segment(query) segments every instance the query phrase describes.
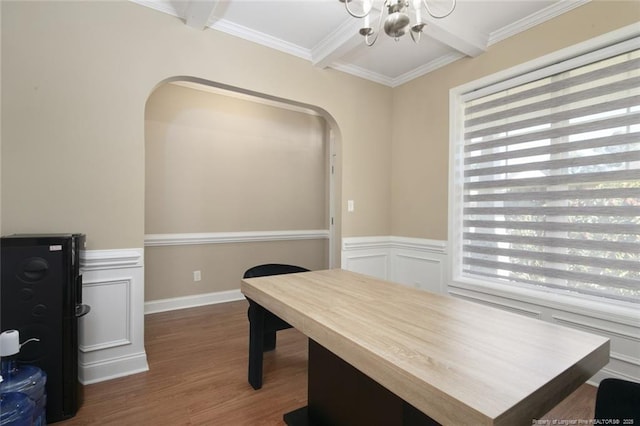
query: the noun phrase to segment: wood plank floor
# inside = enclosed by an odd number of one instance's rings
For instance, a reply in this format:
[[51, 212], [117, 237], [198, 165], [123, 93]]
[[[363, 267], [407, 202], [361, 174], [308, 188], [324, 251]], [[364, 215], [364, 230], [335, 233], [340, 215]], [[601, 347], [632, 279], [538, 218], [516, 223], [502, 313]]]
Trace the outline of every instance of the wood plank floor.
[[[139, 374], [86, 386], [84, 403], [74, 418], [56, 424], [63, 425], [233, 425], [284, 425], [282, 415], [306, 404], [307, 341], [305, 336], [294, 329], [279, 331], [276, 351], [265, 353], [264, 370], [264, 387], [255, 392], [247, 382], [248, 326], [246, 301], [241, 301], [149, 315], [145, 316], [145, 343], [150, 370]], [[542, 419], [592, 419], [596, 388], [584, 385]]]

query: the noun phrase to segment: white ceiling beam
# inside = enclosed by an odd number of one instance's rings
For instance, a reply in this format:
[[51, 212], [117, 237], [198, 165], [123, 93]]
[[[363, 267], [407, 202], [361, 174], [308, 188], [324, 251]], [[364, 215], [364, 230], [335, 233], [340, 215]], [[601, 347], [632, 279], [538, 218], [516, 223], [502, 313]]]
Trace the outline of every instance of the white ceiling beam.
[[454, 20], [455, 10], [451, 16], [440, 20], [426, 16], [427, 25], [423, 28], [423, 36], [428, 36], [470, 57], [475, 57], [486, 51], [488, 47], [489, 36], [473, 30], [468, 26], [458, 25]]
[[331, 33], [311, 49], [311, 61], [314, 66], [320, 68], [325, 68], [337, 61], [348, 52], [360, 44], [364, 45], [364, 38], [359, 34], [359, 30], [362, 25], [361, 20], [349, 17], [337, 30]]
[[191, 0], [186, 8], [185, 17], [185, 24], [198, 30], [204, 30], [207, 26], [207, 24], [219, 0]]

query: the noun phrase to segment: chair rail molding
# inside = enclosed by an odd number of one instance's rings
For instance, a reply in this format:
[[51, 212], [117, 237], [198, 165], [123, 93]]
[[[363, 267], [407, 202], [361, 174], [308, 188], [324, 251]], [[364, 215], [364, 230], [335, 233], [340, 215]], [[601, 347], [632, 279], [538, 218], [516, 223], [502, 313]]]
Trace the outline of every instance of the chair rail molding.
[[83, 302], [91, 306], [91, 311], [79, 320], [79, 380], [85, 385], [149, 370], [144, 345], [144, 248], [133, 249], [99, 250], [88, 250], [81, 252], [80, 265], [83, 276]]
[[116, 250], [85, 250], [80, 253], [80, 259], [82, 270], [86, 272], [95, 270], [114, 269], [130, 267], [143, 267], [143, 257], [139, 249], [118, 249]]
[[149, 234], [145, 235], [145, 246], [160, 246], [183, 245], [206, 244], [216, 244], [246, 242], [276, 241], [291, 240], [330, 239], [330, 230], [318, 229], [320, 230], [292, 230], [258, 231], [224, 232], [202, 233], [181, 233]]

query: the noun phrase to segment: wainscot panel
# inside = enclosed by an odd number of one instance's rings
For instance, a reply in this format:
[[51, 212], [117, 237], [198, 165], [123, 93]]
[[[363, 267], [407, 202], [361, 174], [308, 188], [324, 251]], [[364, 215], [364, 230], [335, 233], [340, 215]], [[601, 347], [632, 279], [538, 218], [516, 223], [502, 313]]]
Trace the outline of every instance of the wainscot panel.
[[444, 293], [446, 290], [444, 286], [444, 270], [446, 250], [446, 244], [441, 241], [400, 237], [388, 236], [386, 237], [362, 237], [344, 238], [342, 242], [342, 268], [352, 271], [438, 293]]
[[122, 250], [87, 250], [81, 256], [81, 268], [83, 275], [83, 302], [91, 306], [91, 312], [79, 320], [79, 378], [82, 383], [89, 384], [148, 370], [148, 366], [144, 346], [144, 314], [143, 310], [144, 292], [144, 268], [143, 249], [126, 249]]

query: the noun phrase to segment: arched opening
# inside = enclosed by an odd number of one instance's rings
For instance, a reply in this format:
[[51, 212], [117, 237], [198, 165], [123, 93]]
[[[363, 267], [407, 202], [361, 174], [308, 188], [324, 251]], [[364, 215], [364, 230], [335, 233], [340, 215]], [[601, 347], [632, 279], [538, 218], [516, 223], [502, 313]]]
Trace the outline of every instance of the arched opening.
[[239, 280], [245, 269], [260, 263], [292, 263], [312, 269], [323, 269], [339, 265], [339, 176], [338, 133], [334, 122], [326, 112], [314, 107], [265, 96], [192, 78], [174, 78], [159, 84], [148, 98], [145, 113], [145, 297], [147, 313], [240, 298]]

